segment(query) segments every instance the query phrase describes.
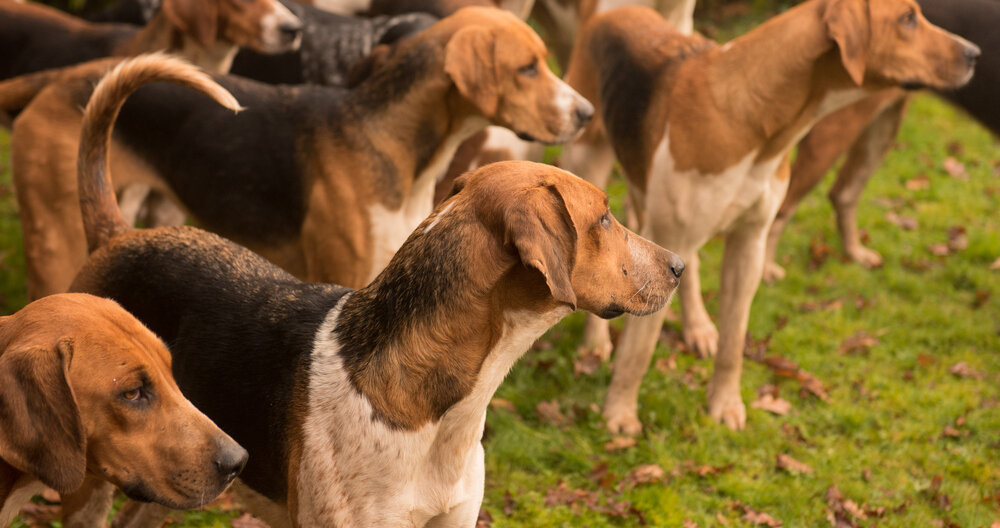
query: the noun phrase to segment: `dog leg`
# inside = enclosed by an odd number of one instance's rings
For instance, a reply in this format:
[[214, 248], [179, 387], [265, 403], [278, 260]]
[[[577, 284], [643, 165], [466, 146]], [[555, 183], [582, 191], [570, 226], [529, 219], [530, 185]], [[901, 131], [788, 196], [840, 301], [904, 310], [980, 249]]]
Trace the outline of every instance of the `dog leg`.
[[718, 348], [719, 334], [704, 305], [701, 293], [699, 271], [700, 263], [697, 250], [681, 256], [686, 265], [686, 270], [678, 288], [682, 307], [683, 334], [685, 345], [688, 349], [695, 352], [701, 357], [715, 356]]
[[85, 478], [83, 486], [72, 493], [62, 496], [63, 527], [70, 528], [102, 527], [106, 525], [107, 519], [111, 509], [115, 489], [114, 485], [106, 481], [90, 478]]
[[477, 450], [473, 455], [465, 477], [465, 486], [468, 499], [452, 507], [448, 513], [437, 516], [431, 519], [425, 524], [425, 528], [461, 528], [477, 526], [477, 521], [483, 500], [485, 479], [485, 453], [480, 443]]
[[167, 507], [156, 503], [143, 503], [130, 500], [119, 511], [116, 515], [112, 523], [112, 528], [158, 528], [163, 525], [171, 510]]
[[664, 308], [655, 313], [644, 317], [626, 316], [625, 324], [614, 360], [612, 370], [612, 379], [608, 389], [603, 412], [607, 428], [613, 433], [635, 435], [641, 433], [642, 427], [637, 415], [637, 405], [638, 391], [643, 377], [647, 370], [657, 342], [665, 315], [668, 308]]
[[906, 108], [906, 98], [900, 98], [897, 102], [891, 105], [875, 118], [853, 145], [839, 173], [836, 181], [828, 195], [836, 212], [838, 225], [844, 249], [850, 258], [868, 268], [880, 267], [883, 259], [879, 253], [864, 246], [861, 241], [857, 224], [856, 212], [859, 199], [869, 179], [882, 162], [897, 134]]

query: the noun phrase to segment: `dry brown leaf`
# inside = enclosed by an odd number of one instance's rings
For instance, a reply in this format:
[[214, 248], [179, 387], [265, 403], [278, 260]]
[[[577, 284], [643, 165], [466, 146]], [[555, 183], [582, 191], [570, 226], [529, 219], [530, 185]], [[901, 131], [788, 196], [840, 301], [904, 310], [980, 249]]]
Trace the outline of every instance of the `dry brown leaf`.
[[905, 188], [909, 190], [914, 191], [928, 189], [930, 186], [930, 180], [926, 174], [921, 173], [914, 177], [905, 181]]
[[517, 409], [515, 405], [510, 401], [499, 397], [495, 397], [491, 399], [490, 406], [493, 409], [499, 411], [501, 410], [517, 414]]
[[917, 364], [921, 366], [928, 366], [936, 363], [937, 359], [933, 356], [926, 354], [920, 353], [917, 357]]
[[878, 345], [879, 341], [875, 336], [863, 331], [858, 331], [856, 334], [844, 340], [841, 345], [839, 351], [841, 355], [858, 353], [867, 354], [871, 347]]
[[717, 512], [716, 515], [716, 520], [723, 526], [729, 526], [729, 521], [720, 513], [722, 512]]
[[561, 412], [559, 403], [555, 400], [543, 401], [536, 404], [536, 412], [540, 420], [544, 423], [558, 427], [572, 425], [572, 420]]
[[805, 391], [814, 395], [825, 401], [829, 401], [829, 397], [822, 383], [811, 374], [803, 370], [795, 363], [781, 356], [767, 356], [759, 360], [766, 366], [771, 369], [776, 376], [792, 378], [797, 380]]
[[953, 157], [950, 156], [945, 158], [942, 165], [945, 171], [951, 176], [956, 179], [963, 180], [967, 180], [968, 176], [965, 165]]
[[666, 374], [677, 369], [677, 364], [676, 360], [677, 356], [677, 352], [675, 352], [670, 354], [667, 358], [660, 358], [656, 360], [655, 364], [655, 368], [662, 373]]
[[593, 350], [587, 350], [575, 358], [573, 362], [574, 376], [578, 377], [581, 375], [592, 375], [599, 369], [603, 362], [602, 357]]
[[851, 502], [852, 506], [856, 509], [856, 505], [851, 501], [847, 501], [836, 486], [830, 486], [827, 490], [825, 496], [828, 508], [827, 513], [827, 518], [835, 528], [859, 528], [851, 512], [845, 505], [846, 502]]
[[698, 524], [695, 522], [689, 519], [684, 519], [682, 522], [682, 527], [685, 528], [699, 528]]
[[810, 242], [810, 261], [809, 268], [814, 270], [820, 267], [826, 259], [833, 255], [835, 253], [832, 247], [820, 240], [813, 238]]
[[948, 231], [948, 238], [947, 247], [953, 252], [958, 252], [964, 250], [968, 247], [968, 239], [966, 235], [966, 229], [962, 226], [952, 226]]
[[950, 251], [948, 245], [943, 243], [936, 243], [928, 246], [928, 251], [932, 254], [936, 256], [945, 256], [949, 255]]
[[927, 490], [924, 490], [923, 494], [932, 505], [942, 510], [949, 510], [951, 506], [952, 502], [949, 496], [941, 492], [940, 488], [943, 482], [943, 475], [935, 475], [932, 479], [930, 485]]
[[263, 521], [255, 517], [248, 513], [244, 513], [244, 514], [231, 520], [231, 524], [233, 528], [269, 528], [269, 526]]
[[631, 487], [637, 485], [658, 482], [663, 482], [665, 473], [661, 466], [653, 464], [641, 465], [633, 469], [625, 478], [623, 484]]
[[982, 377], [982, 373], [974, 370], [964, 361], [954, 364], [949, 370], [950, 373], [960, 378], [973, 378], [978, 379]]
[[505, 490], [503, 501], [504, 500], [503, 512], [505, 516], [510, 516], [515, 511], [516, 507], [516, 503], [514, 500], [512, 495], [509, 490]]
[[783, 526], [782, 522], [763, 512], [756, 511], [748, 507], [745, 507], [745, 513], [741, 518], [756, 526], [757, 525], [764, 525], [773, 528], [777, 528]]
[[784, 470], [792, 474], [813, 474], [814, 472], [812, 467], [802, 462], [795, 459], [787, 454], [779, 453], [776, 457], [776, 464], [778, 469]]
[[617, 451], [627, 449], [635, 446], [637, 442], [636, 438], [625, 436], [616, 436], [604, 445], [604, 449], [609, 452]]
[[767, 411], [782, 416], [787, 415], [791, 408], [791, 403], [786, 400], [776, 397], [771, 394], [764, 394], [750, 404], [752, 408], [755, 408]]
[[892, 211], [890, 211], [885, 214], [885, 219], [891, 223], [904, 230], [916, 230], [919, 226], [917, 219], [913, 217], [902, 216]]
[[489, 511], [482, 507], [478, 515], [477, 520], [475, 527], [478, 528], [489, 528], [492, 526], [493, 520], [492, 516]]

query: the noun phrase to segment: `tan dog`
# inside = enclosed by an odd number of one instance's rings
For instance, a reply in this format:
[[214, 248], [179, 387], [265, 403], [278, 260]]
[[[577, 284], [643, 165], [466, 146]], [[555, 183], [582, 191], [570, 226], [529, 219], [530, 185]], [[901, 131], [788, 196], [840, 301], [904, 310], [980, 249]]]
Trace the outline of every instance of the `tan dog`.
[[[611, 318], [622, 313], [650, 314], [664, 305], [677, 285], [684, 264], [674, 255], [621, 227], [611, 215], [603, 191], [552, 166], [523, 162], [496, 163], [459, 180], [458, 192], [418, 225], [384, 270], [371, 284], [357, 291], [330, 284], [301, 282], [239, 245], [191, 226], [133, 231], [120, 217], [111, 188], [107, 149], [116, 112], [130, 92], [145, 82], [169, 80], [203, 91], [231, 109], [237, 103], [208, 78], [178, 61], [144, 57], [125, 62], [98, 85], [83, 117], [79, 177], [80, 200], [87, 241], [93, 253], [72, 286], [77, 290], [102, 293], [119, 301], [171, 343], [179, 384], [191, 400], [247, 447], [252, 456], [240, 478], [251, 492], [251, 503], [271, 526], [404, 527], [474, 527], [484, 488], [484, 456], [481, 441], [488, 402], [512, 365], [545, 330], [577, 308]], [[155, 520], [156, 516], [129, 508], [141, 521]]]
[[[692, 269], [680, 287], [685, 343], [702, 355], [718, 355], [708, 390], [709, 415], [736, 430], [745, 426], [745, 410], [740, 393], [741, 360], [750, 306], [761, 276], [766, 235], [788, 185], [788, 152], [817, 119], [874, 91], [895, 85], [916, 83], [938, 87], [959, 86], [969, 80], [979, 48], [926, 22], [913, 0], [810, 0], [785, 12], [736, 40], [718, 47], [703, 38], [682, 36], [648, 8], [624, 8], [599, 15], [585, 27], [576, 47], [566, 79], [584, 95], [599, 103], [601, 117], [563, 154], [563, 165], [602, 186], [617, 156], [629, 181], [629, 197], [644, 235], [665, 246], [675, 248]], [[618, 350], [604, 412], [609, 429], [634, 434], [642, 428], [636, 413], [638, 389], [660, 332], [663, 312], [648, 318], [628, 318]], [[697, 249], [718, 233], [726, 236], [720, 295], [719, 333], [703, 306], [698, 278]], [[589, 339], [609, 343], [606, 325], [590, 331]]]
[[[545, 45], [525, 23], [498, 9], [468, 7], [388, 51], [378, 53], [370, 60], [371, 74], [349, 91], [318, 87], [274, 87], [230, 77], [216, 77], [248, 108], [234, 118], [206, 99], [169, 86], [148, 86], [131, 98], [116, 126], [112, 155], [116, 189], [137, 181], [177, 199], [201, 226], [237, 240], [301, 278], [364, 286], [382, 269], [415, 226], [432, 211], [434, 187], [461, 141], [492, 122], [543, 142], [554, 143], [572, 140], [591, 117], [594, 107], [547, 69]], [[111, 67], [107, 63], [82, 66], [65, 73], [65, 80], [50, 85], [27, 106], [14, 126], [12, 160], [28, 263], [29, 295], [34, 297], [66, 289], [86, 255], [73, 178], [82, 106], [87, 102], [94, 82]], [[0, 83], [0, 102], [8, 85]]]
[[[110, 482], [134, 498], [182, 508], [198, 507], [217, 496], [241, 470], [247, 459], [247, 453], [183, 397], [172, 376], [170, 353], [156, 336], [113, 301], [83, 294], [62, 294], [35, 301], [13, 315], [0, 318], [0, 526], [7, 527], [24, 502], [48, 485], [63, 494], [67, 502], [87, 498], [75, 496], [87, 477]], [[88, 511], [89, 519], [77, 517], [66, 520], [72, 524], [103, 523], [111, 506], [109, 500]]]

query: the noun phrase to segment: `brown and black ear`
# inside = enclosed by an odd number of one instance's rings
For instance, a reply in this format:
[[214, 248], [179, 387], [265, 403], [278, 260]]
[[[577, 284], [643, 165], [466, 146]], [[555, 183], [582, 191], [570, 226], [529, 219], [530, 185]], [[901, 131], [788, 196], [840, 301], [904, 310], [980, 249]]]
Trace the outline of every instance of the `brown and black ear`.
[[219, 11], [218, 0], [164, 0], [161, 8], [170, 23], [185, 33], [190, 34], [202, 47], [209, 47], [216, 42], [218, 34], [218, 21]]
[[870, 21], [868, 0], [829, 0], [823, 16], [823, 20], [829, 37], [836, 43], [839, 49], [843, 65], [853, 81], [859, 86], [863, 84], [870, 38]]
[[496, 114], [499, 101], [498, 81], [495, 66], [495, 37], [489, 28], [474, 25], [462, 28], [452, 36], [445, 48], [445, 70], [455, 84], [462, 96], [474, 104], [486, 118], [490, 118]]
[[516, 249], [523, 265], [538, 270], [544, 277], [551, 294], [556, 301], [570, 305], [575, 311], [577, 300], [571, 281], [571, 275], [575, 260], [577, 240], [576, 230], [563, 197], [554, 186], [544, 185], [528, 190], [528, 196], [518, 197], [517, 202], [508, 209], [506, 216], [507, 237]]
[[62, 493], [72, 492], [82, 485], [86, 468], [86, 438], [74, 394], [67, 381], [68, 371], [72, 356], [72, 341], [61, 339], [56, 346], [49, 348], [35, 346], [10, 349], [0, 355], [0, 458], [19, 470], [37, 477], [45, 484]]

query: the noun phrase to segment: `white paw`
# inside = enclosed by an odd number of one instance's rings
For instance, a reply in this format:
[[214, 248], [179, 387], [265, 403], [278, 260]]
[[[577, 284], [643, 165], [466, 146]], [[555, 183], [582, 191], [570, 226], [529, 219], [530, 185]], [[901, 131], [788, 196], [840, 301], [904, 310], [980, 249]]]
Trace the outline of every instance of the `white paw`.
[[764, 266], [762, 277], [765, 283], [772, 284], [785, 278], [786, 272], [784, 268], [773, 261], [769, 262], [766, 262]]
[[859, 245], [853, 248], [848, 249], [847, 253], [851, 259], [859, 263], [863, 266], [869, 269], [877, 268], [883, 265], [883, 261], [882, 257], [878, 252], [863, 246]]
[[711, 383], [708, 389], [708, 403], [709, 415], [715, 420], [723, 424], [727, 427], [733, 430], [744, 430], [746, 422], [746, 411], [745, 406], [741, 398], [738, 387], [718, 390], [714, 390]]
[[693, 323], [684, 327], [683, 331], [685, 344], [689, 350], [696, 352], [701, 358], [715, 356], [718, 348], [719, 335], [715, 326], [711, 321], [707, 320], [701, 323]]
[[633, 436], [640, 434], [642, 430], [642, 424], [638, 419], [636, 410], [616, 406], [614, 407], [606, 407], [603, 413], [606, 423], [607, 429], [613, 434], [621, 434]]

